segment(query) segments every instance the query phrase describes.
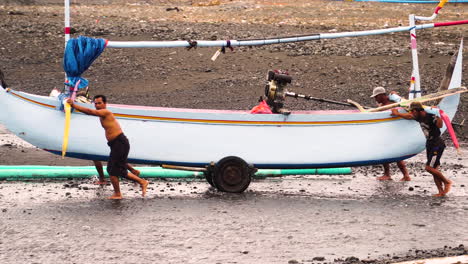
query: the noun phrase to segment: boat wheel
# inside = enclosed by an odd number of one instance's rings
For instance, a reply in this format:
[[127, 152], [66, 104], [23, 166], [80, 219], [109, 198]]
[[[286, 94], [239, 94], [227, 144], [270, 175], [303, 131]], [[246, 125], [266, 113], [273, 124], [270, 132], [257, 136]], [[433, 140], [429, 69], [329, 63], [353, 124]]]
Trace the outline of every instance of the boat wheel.
[[215, 187], [219, 190], [224, 192], [235, 193], [240, 193], [244, 191], [249, 185], [251, 181], [251, 175], [253, 171], [246, 162], [242, 159], [238, 157], [233, 156], [229, 156], [222, 159], [216, 163], [212, 179]]

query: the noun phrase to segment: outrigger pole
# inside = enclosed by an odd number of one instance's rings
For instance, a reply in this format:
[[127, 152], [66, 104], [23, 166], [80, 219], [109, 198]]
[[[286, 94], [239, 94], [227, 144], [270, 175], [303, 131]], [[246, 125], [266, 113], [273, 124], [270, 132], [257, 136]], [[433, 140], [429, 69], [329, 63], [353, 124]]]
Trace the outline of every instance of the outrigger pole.
[[197, 40], [161, 41], [108, 41], [106, 47], [113, 48], [173, 48], [184, 47], [188, 48], [193, 47], [223, 47], [246, 46], [256, 46], [277, 44], [298, 42], [315, 40], [340, 38], [347, 37], [356, 37], [391, 33], [398, 32], [403, 32], [413, 30], [417, 30], [430, 28], [468, 24], [468, 20], [461, 20], [459, 21], [455, 21], [443, 22], [419, 25], [402, 27], [398, 27], [382, 29], [334, 33], [320, 33], [309, 35], [289, 37], [276, 38], [252, 40], [217, 40], [213, 41]]
[[[409, 26], [360, 31], [332, 33], [319, 33], [307, 35], [263, 39], [243, 40], [216, 40], [212, 41], [202, 40], [155, 41], [106, 41], [106, 47], [113, 48], [174, 48], [183, 47], [187, 48], [198, 47], [221, 47], [250, 46], [256, 46], [289, 43], [317, 40], [376, 35], [400, 32], [410, 31], [411, 48], [413, 68], [411, 78], [409, 92], [409, 99], [421, 97], [419, 66], [417, 49], [416, 30], [438, 27], [452, 26], [459, 25], [468, 24], [468, 20], [464, 20], [424, 24], [420, 25], [416, 25], [416, 21], [429, 21], [435, 19], [440, 11], [448, 0], [441, 0], [430, 17], [417, 16], [413, 14], [409, 15]], [[70, 0], [65, 0], [65, 43], [70, 39]]]
[[418, 56], [417, 47], [416, 30], [430, 28], [468, 24], [468, 20], [444, 22], [416, 25], [416, 21], [427, 21], [434, 20], [440, 11], [448, 0], [441, 0], [430, 17], [417, 16], [413, 14], [409, 15], [409, 26], [405, 27], [394, 27], [394, 28], [360, 31], [333, 33], [322, 33], [300, 36], [252, 40], [229, 40], [207, 41], [199, 40], [195, 41], [191, 40], [169, 41], [108, 41], [107, 47], [114, 48], [167, 48], [184, 47], [188, 48], [195, 47], [222, 47], [245, 46], [254, 46], [289, 43], [316, 40], [349, 37], [354, 37], [375, 35], [399, 32], [410, 31], [410, 36], [412, 59], [413, 68], [410, 81], [409, 94], [409, 99], [421, 97], [421, 88]]
[[[468, 24], [468, 20], [443, 22], [419, 25], [412, 25], [404, 27], [397, 27], [393, 28], [359, 31], [335, 33], [318, 33], [309, 35], [251, 40], [217, 40], [213, 41], [197, 40], [162, 41], [107, 41], [107, 47], [112, 48], [171, 48], [184, 47], [188, 48], [195, 47], [222, 47], [245, 46], [256, 46], [277, 44], [326, 39], [331, 39], [347, 37], [355, 37], [393, 33], [398, 32], [410, 31], [415, 35], [415, 30], [417, 30], [438, 27]], [[65, 25], [64, 29], [65, 35], [65, 42], [67, 42], [70, 37], [70, 0], [65, 0]], [[430, 20], [434, 19], [447, 0], [442, 0], [437, 7], [433, 15], [428, 18], [415, 16], [415, 20]]]

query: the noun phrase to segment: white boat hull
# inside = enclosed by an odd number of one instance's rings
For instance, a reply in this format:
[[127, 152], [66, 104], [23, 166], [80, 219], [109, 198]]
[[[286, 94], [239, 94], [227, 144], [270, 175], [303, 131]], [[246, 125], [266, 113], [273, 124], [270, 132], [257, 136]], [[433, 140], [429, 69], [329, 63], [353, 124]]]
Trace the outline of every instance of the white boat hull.
[[[194, 166], [203, 166], [227, 156], [237, 156], [260, 168], [317, 167], [329, 167], [376, 164], [405, 159], [424, 150], [425, 139], [417, 122], [390, 117], [389, 112], [369, 113], [339, 111], [315, 113], [294, 113], [288, 116], [276, 114], [270, 115], [257, 115], [244, 112], [222, 112], [204, 111], [192, 112], [188, 109], [175, 111], [158, 108], [141, 109], [109, 105], [109, 109], [116, 115], [131, 144], [129, 160], [136, 163], [160, 163]], [[56, 99], [0, 89], [0, 101], [2, 105], [2, 115], [1, 122], [11, 131], [26, 141], [40, 148], [59, 154], [61, 150], [64, 121], [64, 113], [55, 109], [59, 104]], [[85, 115], [81, 113], [72, 113], [70, 135], [67, 156], [88, 159], [105, 160], [109, 152], [104, 133], [97, 117]]]
[[[390, 111], [371, 113], [363, 113], [355, 111], [336, 111], [294, 112], [290, 115], [272, 114], [251, 114], [245, 111], [228, 111], [162, 108], [119, 105], [107, 105], [117, 118], [131, 145], [129, 161], [135, 163], [184, 165], [189, 166], [204, 166], [228, 156], [237, 156], [259, 168], [313, 168], [368, 165], [403, 160], [419, 153], [425, 148], [425, 138], [418, 123], [390, 116]], [[57, 154], [61, 153], [65, 114], [58, 109], [60, 103], [56, 98], [40, 96], [0, 88], [0, 122], [19, 137], [40, 148]], [[67, 156], [93, 160], [106, 160], [109, 152], [103, 130], [97, 117], [85, 115], [81, 113], [72, 113], [69, 141]], [[440, 105], [450, 118], [454, 116], [459, 102], [460, 94], [444, 98]], [[459, 55], [449, 88], [461, 87], [461, 55]]]
[[[317, 167], [332, 167], [376, 164], [406, 159], [422, 151], [425, 146], [425, 138], [417, 122], [391, 117], [389, 111], [373, 113], [365, 113], [345, 111], [326, 111], [314, 113], [296, 113], [286, 116], [280, 114], [266, 115], [250, 114], [246, 112], [214, 112], [209, 110], [193, 112], [189, 109], [176, 111], [160, 108], [133, 108], [110, 105], [108, 107], [116, 116], [131, 144], [129, 160], [135, 163], [147, 163], [203, 166], [227, 156], [238, 156], [259, 168]], [[64, 122], [64, 113], [56, 109], [59, 103], [56, 99], [0, 89], [0, 102], [2, 106], [1, 121], [8, 129], [24, 140], [40, 148], [59, 154], [61, 153]], [[106, 160], [109, 151], [98, 117], [85, 115], [81, 113], [72, 113], [69, 142], [67, 156], [95, 160]]]

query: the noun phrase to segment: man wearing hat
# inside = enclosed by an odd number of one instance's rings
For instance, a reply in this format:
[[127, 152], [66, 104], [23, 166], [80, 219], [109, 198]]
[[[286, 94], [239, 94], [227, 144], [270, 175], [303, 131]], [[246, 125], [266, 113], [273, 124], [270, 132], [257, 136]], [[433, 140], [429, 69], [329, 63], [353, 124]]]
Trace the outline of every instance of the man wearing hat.
[[392, 116], [396, 116], [411, 120], [415, 120], [419, 122], [426, 138], [426, 148], [427, 160], [425, 170], [432, 174], [439, 193], [433, 195], [439, 197], [444, 196], [451, 190], [452, 181], [448, 180], [439, 170], [440, 160], [446, 145], [440, 136], [441, 134], [440, 128], [442, 127], [443, 123], [441, 118], [434, 114], [429, 113], [425, 111], [423, 105], [419, 102], [411, 102], [409, 109], [409, 113], [401, 113], [396, 109], [392, 109]]
[[[379, 106], [389, 105], [390, 104], [401, 101], [401, 99], [395, 92], [391, 92], [390, 96], [388, 96], [384, 87], [377, 87], [373, 89], [373, 94], [370, 96], [374, 98]], [[403, 175], [403, 178], [399, 181], [410, 181], [411, 179], [409, 176], [409, 174], [404, 161], [399, 161], [398, 160], [397, 165]], [[390, 175], [390, 165], [389, 163], [385, 163], [383, 164], [384, 170], [384, 175], [377, 178], [379, 180], [392, 180], [391, 176]]]

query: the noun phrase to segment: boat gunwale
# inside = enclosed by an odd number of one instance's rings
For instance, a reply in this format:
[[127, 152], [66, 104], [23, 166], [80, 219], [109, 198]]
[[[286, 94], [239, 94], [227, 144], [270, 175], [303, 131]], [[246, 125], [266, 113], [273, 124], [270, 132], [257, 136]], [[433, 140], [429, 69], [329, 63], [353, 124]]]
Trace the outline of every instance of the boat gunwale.
[[[302, 111], [292, 112], [291, 115], [275, 114], [252, 114], [246, 111], [222, 111], [224, 110], [191, 111], [185, 108], [174, 108], [181, 110], [187, 110], [187, 112], [181, 111], [172, 111], [173, 108], [150, 107], [142, 109], [141, 107], [129, 107], [119, 108], [114, 106], [123, 106], [110, 104], [109, 107], [116, 117], [123, 119], [160, 122], [181, 123], [188, 123], [204, 125], [230, 125], [263, 126], [285, 126], [350, 125], [359, 125], [372, 124], [392, 121], [396, 121], [402, 118], [396, 117], [392, 117], [387, 113], [383, 115], [377, 112], [373, 113], [355, 111], [341, 110]], [[54, 97], [47, 97], [8, 89], [7, 93], [29, 103], [52, 109], [59, 111], [58, 108], [59, 101]], [[169, 116], [160, 115], [163, 113], [186, 113], [194, 116]], [[203, 115], [220, 114], [214, 118], [211, 116], [197, 116], [197, 114]], [[46, 100], [56, 105], [50, 105], [40, 101]], [[334, 120], [325, 118], [333, 115], [337, 116]], [[119, 109], [126, 110], [135, 111], [137, 112], [120, 112]], [[318, 117], [314, 121], [303, 117]], [[151, 111], [158, 111], [149, 115], [144, 111]], [[344, 115], [338, 119], [337, 114]], [[251, 119], [242, 117], [255, 117]], [[232, 113], [234, 118], [229, 118]], [[364, 114], [357, 118], [358, 114]], [[325, 117], [323, 120], [319, 117]], [[82, 105], [90, 105], [82, 103]], [[345, 118], [346, 116], [353, 118]]]
[[[256, 114], [250, 113], [250, 110], [234, 110], [212, 109], [186, 108], [163, 107], [134, 105], [114, 104], [107, 104], [108, 107], [116, 110], [121, 109], [125, 110], [146, 111], [171, 112], [179, 113], [202, 114], [243, 114], [259, 116], [289, 116], [282, 114]], [[10, 89], [6, 92], [26, 101], [43, 106], [51, 108], [57, 108], [57, 106], [60, 102], [56, 97], [44, 96]], [[369, 115], [377, 113], [365, 112], [361, 112], [357, 109], [353, 110], [299, 110], [291, 111], [290, 114], [295, 115], [325, 115], [348, 114], [364, 114]], [[84, 103], [76, 102], [84, 106], [89, 106], [91, 103]], [[48, 101], [48, 103], [42, 102], [36, 99], [42, 99]]]

